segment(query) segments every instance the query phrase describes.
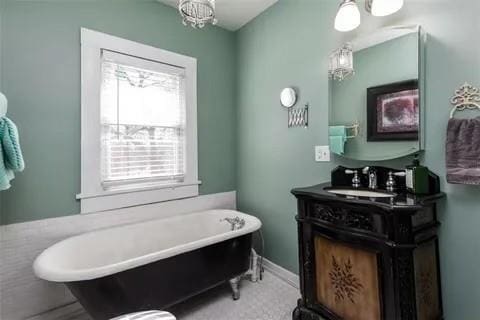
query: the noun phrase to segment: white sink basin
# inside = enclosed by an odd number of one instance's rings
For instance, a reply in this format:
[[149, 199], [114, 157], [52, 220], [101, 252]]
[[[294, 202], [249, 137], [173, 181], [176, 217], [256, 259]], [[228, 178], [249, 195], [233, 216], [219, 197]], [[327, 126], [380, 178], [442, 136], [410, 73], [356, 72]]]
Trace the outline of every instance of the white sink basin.
[[363, 190], [341, 189], [326, 189], [326, 191], [334, 194], [341, 195], [360, 197], [365, 197], [386, 198], [390, 198], [395, 196], [395, 194], [383, 192], [375, 191]]

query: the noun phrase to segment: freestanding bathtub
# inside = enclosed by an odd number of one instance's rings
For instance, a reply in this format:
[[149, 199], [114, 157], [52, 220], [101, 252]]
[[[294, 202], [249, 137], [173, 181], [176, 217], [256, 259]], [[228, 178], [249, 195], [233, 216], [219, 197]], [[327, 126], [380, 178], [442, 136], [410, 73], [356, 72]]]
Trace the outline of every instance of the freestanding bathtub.
[[[208, 289], [239, 276], [248, 270], [252, 241], [252, 233], [261, 228], [261, 222], [256, 218], [237, 211], [227, 210], [211, 210], [163, 219], [155, 220], [96, 231], [69, 238], [52, 246], [39, 255], [34, 263], [34, 272], [38, 277], [49, 281], [65, 283], [89, 314], [96, 320], [110, 319], [116, 316], [133, 312], [155, 309], [164, 309]], [[234, 225], [230, 219], [237, 218], [242, 224], [235, 225], [236, 230], [232, 230]]]

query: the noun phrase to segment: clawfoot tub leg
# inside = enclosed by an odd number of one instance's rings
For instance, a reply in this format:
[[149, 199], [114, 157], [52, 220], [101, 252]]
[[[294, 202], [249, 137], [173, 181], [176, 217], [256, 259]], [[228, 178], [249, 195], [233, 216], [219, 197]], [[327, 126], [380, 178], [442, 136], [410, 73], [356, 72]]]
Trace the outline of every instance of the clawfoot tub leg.
[[229, 283], [231, 287], [233, 300], [237, 300], [241, 297], [240, 296], [239, 284], [241, 277], [237, 277], [232, 279], [231, 280], [230, 278]]

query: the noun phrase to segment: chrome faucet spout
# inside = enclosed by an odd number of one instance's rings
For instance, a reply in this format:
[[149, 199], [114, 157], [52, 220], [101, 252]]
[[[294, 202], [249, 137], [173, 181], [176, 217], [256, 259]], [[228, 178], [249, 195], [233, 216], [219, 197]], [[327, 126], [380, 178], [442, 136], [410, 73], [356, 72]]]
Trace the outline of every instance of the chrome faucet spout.
[[377, 189], [377, 177], [376, 172], [373, 171], [369, 173], [369, 188], [372, 189]]
[[368, 175], [369, 186], [367, 186], [371, 189], [377, 189], [378, 185], [377, 178], [377, 173], [375, 169], [370, 167], [366, 167], [363, 169], [363, 173]]

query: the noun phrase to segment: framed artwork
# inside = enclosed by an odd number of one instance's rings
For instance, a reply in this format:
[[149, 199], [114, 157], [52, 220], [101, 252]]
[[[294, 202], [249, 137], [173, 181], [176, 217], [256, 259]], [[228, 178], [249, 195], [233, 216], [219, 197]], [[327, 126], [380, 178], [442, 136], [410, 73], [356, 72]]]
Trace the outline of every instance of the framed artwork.
[[418, 140], [419, 124], [419, 92], [417, 79], [407, 81], [389, 84], [375, 87], [367, 88], [367, 141], [388, 141], [411, 140]]

